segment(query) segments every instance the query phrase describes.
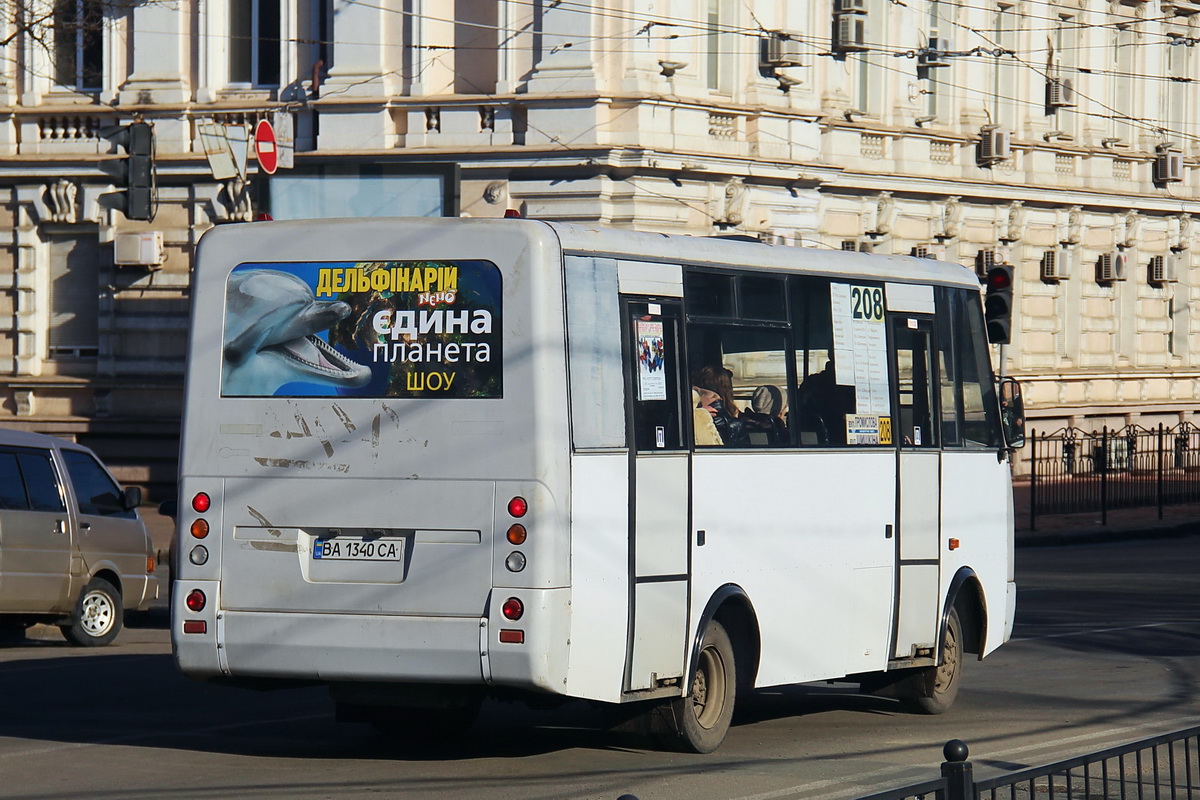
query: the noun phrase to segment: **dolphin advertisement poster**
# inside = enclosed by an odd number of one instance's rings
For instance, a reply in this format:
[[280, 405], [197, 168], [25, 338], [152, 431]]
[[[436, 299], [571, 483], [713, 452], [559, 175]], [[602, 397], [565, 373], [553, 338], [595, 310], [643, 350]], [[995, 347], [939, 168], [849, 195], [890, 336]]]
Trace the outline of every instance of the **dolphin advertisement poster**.
[[245, 263], [234, 268], [227, 280], [221, 394], [230, 397], [501, 398], [503, 393], [500, 269], [488, 261], [390, 261], [386, 262], [343, 262]]

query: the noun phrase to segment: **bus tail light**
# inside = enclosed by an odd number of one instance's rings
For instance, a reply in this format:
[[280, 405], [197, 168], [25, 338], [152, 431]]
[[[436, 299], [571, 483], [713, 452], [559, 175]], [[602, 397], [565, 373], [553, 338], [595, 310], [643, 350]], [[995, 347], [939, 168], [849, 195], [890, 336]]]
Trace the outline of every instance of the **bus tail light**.
[[211, 506], [211, 499], [209, 495], [203, 492], [200, 492], [195, 495], [192, 500], [192, 506], [193, 510], [199, 513], [207, 512]]
[[504, 603], [502, 607], [503, 616], [507, 619], [514, 621], [519, 620], [523, 615], [523, 604], [518, 598], [510, 597]]
[[521, 545], [527, 540], [527, 532], [526, 527], [519, 523], [514, 523], [509, 528], [506, 535], [507, 541], [514, 545]]
[[511, 629], [502, 629], [499, 633], [499, 640], [501, 643], [524, 644], [524, 631]]
[[194, 589], [187, 596], [185, 602], [188, 609], [194, 612], [202, 611], [206, 605], [206, 597], [200, 589]]
[[183, 623], [183, 632], [186, 634], [205, 634], [207, 631], [207, 623], [203, 620], [190, 620]]
[[203, 539], [207, 537], [210, 529], [207, 520], [201, 518], [193, 521], [190, 527], [190, 532], [193, 537], [199, 539]]
[[508, 503], [507, 510], [511, 517], [519, 518], [524, 517], [528, 510], [528, 506], [527, 502], [523, 497], [515, 496]]

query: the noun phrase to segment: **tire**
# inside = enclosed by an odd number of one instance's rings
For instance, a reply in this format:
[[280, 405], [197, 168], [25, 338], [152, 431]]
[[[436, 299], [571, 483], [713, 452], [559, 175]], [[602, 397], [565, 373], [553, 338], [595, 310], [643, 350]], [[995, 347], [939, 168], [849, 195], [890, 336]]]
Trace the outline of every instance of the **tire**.
[[87, 647], [105, 646], [112, 642], [121, 630], [123, 622], [123, 606], [120, 593], [106, 580], [94, 577], [82, 591], [70, 621], [59, 626], [66, 639], [73, 645]]
[[658, 710], [660, 720], [665, 723], [663, 732], [667, 744], [684, 752], [711, 753], [721, 745], [730, 727], [735, 704], [737, 680], [736, 665], [731, 641], [722, 624], [713, 619], [709, 624], [702, 638], [697, 658], [695, 673], [691, 677], [691, 691], [685, 696], [672, 700]]
[[956, 610], [952, 608], [948, 616], [942, 638], [942, 656], [938, 666], [919, 669], [896, 686], [896, 692], [906, 710], [916, 714], [935, 715], [945, 713], [953, 704], [958, 692], [965, 662], [961, 624]]

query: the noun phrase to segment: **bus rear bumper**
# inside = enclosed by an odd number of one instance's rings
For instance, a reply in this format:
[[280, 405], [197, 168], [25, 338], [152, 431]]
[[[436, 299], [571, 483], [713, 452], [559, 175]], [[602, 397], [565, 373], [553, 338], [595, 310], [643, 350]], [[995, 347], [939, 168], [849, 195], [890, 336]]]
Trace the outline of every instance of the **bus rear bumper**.
[[390, 681], [482, 684], [483, 680], [480, 652], [481, 618], [225, 611], [219, 616], [218, 636], [224, 651], [224, 673], [237, 677], [271, 677], [329, 681]]

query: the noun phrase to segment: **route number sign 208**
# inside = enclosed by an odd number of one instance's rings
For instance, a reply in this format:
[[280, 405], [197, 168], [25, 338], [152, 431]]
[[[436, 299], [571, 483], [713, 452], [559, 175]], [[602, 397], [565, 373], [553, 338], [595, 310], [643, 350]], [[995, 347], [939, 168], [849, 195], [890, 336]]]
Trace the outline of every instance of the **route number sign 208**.
[[884, 316], [884, 297], [882, 287], [863, 287], [853, 286], [850, 291], [851, 297], [852, 318], [873, 321], [882, 321]]

